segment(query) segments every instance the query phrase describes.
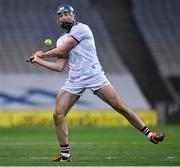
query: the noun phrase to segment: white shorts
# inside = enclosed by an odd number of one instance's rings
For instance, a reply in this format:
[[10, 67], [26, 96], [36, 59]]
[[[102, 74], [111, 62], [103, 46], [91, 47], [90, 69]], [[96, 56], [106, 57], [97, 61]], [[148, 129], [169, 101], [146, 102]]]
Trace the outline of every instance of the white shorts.
[[68, 78], [65, 83], [65, 85], [61, 88], [64, 90], [73, 94], [78, 95], [80, 96], [85, 90], [86, 89], [90, 89], [94, 92], [93, 93], [103, 87], [109, 84], [110, 84], [110, 83], [104, 74], [105, 73], [99, 73], [99, 74], [92, 77], [89, 76], [84, 79], [78, 80], [80, 81], [75, 81]]

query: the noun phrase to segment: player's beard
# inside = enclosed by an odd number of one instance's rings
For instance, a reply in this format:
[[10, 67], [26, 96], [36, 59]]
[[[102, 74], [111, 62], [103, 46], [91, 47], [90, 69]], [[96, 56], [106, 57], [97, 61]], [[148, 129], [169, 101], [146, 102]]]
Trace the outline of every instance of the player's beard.
[[74, 24], [74, 21], [70, 22], [65, 22], [61, 23], [61, 27], [67, 31], [68, 32], [69, 32]]

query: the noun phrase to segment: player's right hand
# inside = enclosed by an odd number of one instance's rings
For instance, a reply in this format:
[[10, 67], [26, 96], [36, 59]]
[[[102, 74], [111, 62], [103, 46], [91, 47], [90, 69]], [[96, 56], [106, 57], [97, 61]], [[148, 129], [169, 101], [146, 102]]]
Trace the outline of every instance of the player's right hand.
[[36, 52], [31, 56], [36, 56], [42, 58], [43, 58], [43, 54], [44, 52], [40, 50]]

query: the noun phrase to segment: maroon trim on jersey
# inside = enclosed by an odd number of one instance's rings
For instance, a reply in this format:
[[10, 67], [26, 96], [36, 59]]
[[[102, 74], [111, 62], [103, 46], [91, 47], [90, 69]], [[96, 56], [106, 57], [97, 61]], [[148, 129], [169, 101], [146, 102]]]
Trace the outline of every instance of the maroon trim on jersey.
[[74, 37], [75, 36], [69, 35], [73, 38], [79, 43], [79, 41]]

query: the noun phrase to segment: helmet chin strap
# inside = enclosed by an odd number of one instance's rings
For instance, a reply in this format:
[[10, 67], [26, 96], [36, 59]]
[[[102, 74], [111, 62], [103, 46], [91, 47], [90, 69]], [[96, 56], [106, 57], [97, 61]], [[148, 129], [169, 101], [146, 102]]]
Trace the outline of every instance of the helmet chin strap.
[[67, 31], [67, 33], [70, 32], [71, 29], [74, 24], [74, 20], [73, 22], [63, 22], [61, 25], [61, 27]]

